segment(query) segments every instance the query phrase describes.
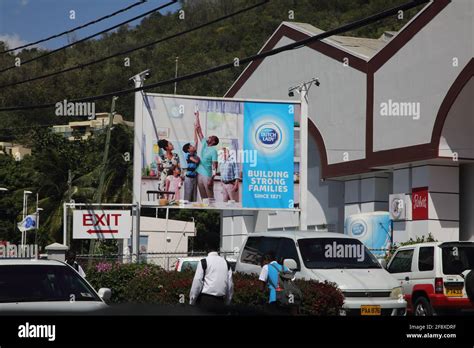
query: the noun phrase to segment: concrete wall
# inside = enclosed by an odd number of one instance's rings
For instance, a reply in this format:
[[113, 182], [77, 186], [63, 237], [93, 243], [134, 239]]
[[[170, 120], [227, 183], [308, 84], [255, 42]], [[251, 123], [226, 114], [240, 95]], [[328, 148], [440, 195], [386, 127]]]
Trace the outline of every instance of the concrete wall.
[[474, 159], [474, 142], [473, 138], [474, 126], [474, 80], [472, 77], [458, 96], [454, 104], [451, 108], [446, 119], [441, 136], [439, 147], [439, 155], [453, 158], [455, 152], [457, 158], [470, 158]]
[[344, 212], [345, 218], [354, 214], [378, 211], [388, 211], [389, 187], [389, 175], [382, 173], [381, 174], [373, 175], [363, 178], [347, 180], [345, 181]]
[[160, 253], [168, 252], [185, 253], [188, 251], [188, 238], [194, 235], [193, 233], [178, 232], [174, 231], [169, 231], [167, 235], [169, 242], [165, 243], [165, 231], [141, 231], [139, 236], [148, 236], [148, 245], [147, 252]]
[[[456, 165], [422, 165], [408, 168], [403, 168], [395, 169], [393, 173], [393, 193], [404, 193], [408, 195], [406, 204], [407, 216], [406, 221], [394, 221], [394, 242], [398, 243], [409, 239], [423, 236], [427, 237], [430, 232], [437, 241], [459, 240], [459, 167]], [[411, 208], [412, 209], [410, 200], [412, 189], [420, 187], [428, 187], [428, 220], [412, 220]]]
[[[319, 78], [321, 84], [319, 87], [313, 86], [309, 94], [309, 117], [318, 128], [325, 142], [329, 164], [344, 162], [344, 153], [348, 153], [348, 161], [365, 158], [365, 124], [366, 102], [366, 74], [349, 67], [345, 67], [343, 63], [319, 53], [308, 47], [303, 47], [298, 49], [276, 55], [265, 59], [237, 93], [236, 98], [288, 99], [288, 88], [315, 77]], [[282, 38], [275, 47], [279, 47], [294, 42], [287, 38]], [[296, 92], [294, 99], [299, 98]]]
[[239, 251], [247, 235], [255, 230], [256, 218], [256, 213], [251, 211], [233, 211], [226, 210], [222, 211], [221, 226], [221, 251]]
[[[374, 151], [384, 150], [426, 143], [430, 142], [434, 124], [440, 106], [449, 89], [461, 71], [473, 56], [473, 43], [472, 39], [474, 2], [470, 0], [456, 0], [450, 2], [447, 7], [420, 31], [385, 64], [374, 75], [374, 136], [373, 143]], [[417, 121], [410, 117], [397, 117], [381, 116], [381, 103], [391, 100], [395, 102], [414, 102], [420, 104], [420, 117]]]

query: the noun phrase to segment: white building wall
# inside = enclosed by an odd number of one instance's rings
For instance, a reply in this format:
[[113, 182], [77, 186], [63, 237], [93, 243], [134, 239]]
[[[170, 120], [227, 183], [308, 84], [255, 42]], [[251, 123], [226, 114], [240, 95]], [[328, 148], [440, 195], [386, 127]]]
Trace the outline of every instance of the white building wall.
[[[394, 169], [393, 174], [393, 193], [405, 193], [407, 196], [406, 204], [407, 217], [407, 221], [394, 221], [394, 242], [397, 243], [423, 236], [427, 237], [430, 232], [437, 241], [459, 240], [459, 167], [456, 165], [424, 165], [407, 168]], [[411, 208], [411, 201], [410, 201], [412, 189], [420, 187], [428, 187], [428, 220], [412, 220]]]
[[221, 222], [221, 251], [231, 252], [229, 251], [239, 251], [248, 233], [254, 232], [256, 223], [256, 214], [251, 211], [228, 211], [224, 210], [222, 213]]
[[[319, 87], [313, 86], [309, 93], [309, 117], [317, 127], [322, 135], [326, 146], [328, 162], [330, 164], [344, 162], [344, 153], [348, 152], [348, 161], [365, 158], [365, 127], [366, 105], [366, 77], [365, 73], [343, 65], [343, 63], [319, 53], [308, 47], [304, 47], [283, 53], [265, 59], [237, 93], [234, 97], [243, 98], [276, 99], [283, 100], [289, 99], [288, 88], [309, 80], [314, 77], [318, 77], [321, 83]], [[283, 37], [275, 47], [279, 47], [294, 42], [293, 40]], [[294, 99], [299, 98], [296, 92]]]
[[474, 159], [474, 141], [473, 137], [474, 123], [474, 78], [471, 77], [458, 96], [454, 104], [451, 108], [448, 114], [444, 124], [439, 146], [439, 156], [446, 157], [450, 157], [454, 159], [469, 158]]
[[[373, 143], [374, 151], [384, 150], [421, 144], [430, 142], [434, 124], [440, 105], [452, 84], [474, 54], [472, 37], [474, 30], [473, 18], [474, 4], [473, 0], [456, 0], [451, 2], [442, 11], [407, 43], [387, 62], [374, 75], [374, 136]], [[420, 117], [417, 121], [410, 117], [389, 117], [380, 115], [381, 104], [390, 100], [397, 102], [414, 102], [420, 104]]]
[[345, 181], [345, 191], [344, 212], [345, 218], [349, 217], [350, 215], [369, 212], [380, 211], [388, 211], [389, 179], [388, 175], [378, 174], [377, 176], [373, 176]]

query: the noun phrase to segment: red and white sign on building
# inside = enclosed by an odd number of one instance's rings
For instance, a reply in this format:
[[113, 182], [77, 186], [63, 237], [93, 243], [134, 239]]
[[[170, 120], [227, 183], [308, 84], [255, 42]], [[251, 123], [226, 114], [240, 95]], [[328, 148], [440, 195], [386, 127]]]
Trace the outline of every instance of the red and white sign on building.
[[423, 187], [419, 188], [412, 188], [412, 220], [427, 220], [429, 215], [428, 214], [428, 187]]
[[132, 226], [132, 219], [130, 211], [124, 210], [74, 210], [73, 215], [73, 239], [126, 239], [130, 238]]

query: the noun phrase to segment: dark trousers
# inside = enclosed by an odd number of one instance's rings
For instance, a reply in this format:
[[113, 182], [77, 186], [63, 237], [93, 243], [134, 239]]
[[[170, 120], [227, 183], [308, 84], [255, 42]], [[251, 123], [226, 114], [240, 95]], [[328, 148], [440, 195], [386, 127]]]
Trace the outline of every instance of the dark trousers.
[[201, 293], [198, 298], [196, 302], [197, 305], [203, 309], [208, 311], [217, 312], [223, 312], [225, 308], [225, 301], [224, 297], [220, 297]]
[[290, 308], [280, 306], [275, 300], [274, 302], [268, 303], [265, 304], [265, 312], [269, 315], [291, 315], [293, 314]]

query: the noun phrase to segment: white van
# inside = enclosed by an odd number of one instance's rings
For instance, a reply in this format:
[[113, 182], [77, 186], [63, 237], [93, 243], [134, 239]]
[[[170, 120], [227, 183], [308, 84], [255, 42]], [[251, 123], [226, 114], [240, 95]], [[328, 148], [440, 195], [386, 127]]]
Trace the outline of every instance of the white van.
[[270, 231], [272, 232], [253, 233], [248, 236], [240, 252], [236, 266], [236, 272], [260, 274], [263, 255], [271, 251], [275, 252], [277, 260], [283, 260], [287, 267], [296, 271], [296, 277], [321, 281], [328, 281], [336, 283], [345, 296], [343, 308], [340, 315], [405, 315], [407, 304], [403, 298], [402, 289], [396, 279], [385, 270], [365, 246], [357, 239], [338, 233], [307, 231]]

